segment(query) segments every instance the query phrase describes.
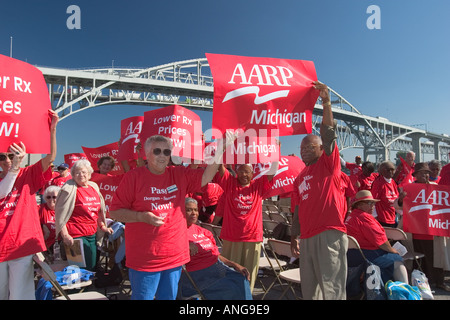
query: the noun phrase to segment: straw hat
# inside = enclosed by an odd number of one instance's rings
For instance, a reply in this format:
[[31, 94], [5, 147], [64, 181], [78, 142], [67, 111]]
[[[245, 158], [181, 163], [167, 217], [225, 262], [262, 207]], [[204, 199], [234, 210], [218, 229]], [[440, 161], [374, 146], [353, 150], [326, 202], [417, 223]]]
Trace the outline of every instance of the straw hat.
[[357, 203], [361, 201], [367, 201], [378, 202], [381, 200], [375, 199], [373, 198], [372, 193], [368, 190], [361, 190], [357, 192], [354, 199], [352, 203], [352, 207]]

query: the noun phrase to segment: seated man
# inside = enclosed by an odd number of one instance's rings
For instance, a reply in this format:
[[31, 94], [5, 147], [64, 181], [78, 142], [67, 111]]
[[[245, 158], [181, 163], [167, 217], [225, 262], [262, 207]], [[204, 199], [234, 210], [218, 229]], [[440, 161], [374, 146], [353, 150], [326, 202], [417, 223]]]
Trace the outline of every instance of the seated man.
[[[352, 211], [346, 221], [347, 234], [354, 237], [358, 242], [367, 259], [374, 264], [380, 267], [382, 278], [384, 282], [391, 280], [408, 283], [408, 274], [402, 258], [394, 248], [390, 244], [383, 228], [379, 222], [373, 217], [372, 213], [375, 203], [380, 200], [374, 199], [370, 191], [366, 190], [361, 190], [356, 195], [352, 205]], [[348, 266], [353, 267], [357, 266], [362, 262], [360, 254], [353, 248], [348, 251]]]
[[[250, 275], [247, 269], [221, 256], [217, 247], [213, 236], [211, 232], [197, 225], [198, 214], [197, 200], [190, 198], [186, 198], [185, 204], [189, 244], [191, 259], [186, 265], [186, 269], [193, 280], [206, 299], [211, 300], [252, 300], [249, 282]], [[180, 280], [180, 290], [181, 296], [187, 297], [198, 293], [186, 275], [183, 273]]]

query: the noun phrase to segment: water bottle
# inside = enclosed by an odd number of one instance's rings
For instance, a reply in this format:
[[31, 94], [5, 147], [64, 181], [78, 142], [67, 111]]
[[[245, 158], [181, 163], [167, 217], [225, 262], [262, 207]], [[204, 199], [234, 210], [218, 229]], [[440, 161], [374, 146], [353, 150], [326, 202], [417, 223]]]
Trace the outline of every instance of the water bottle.
[[60, 246], [58, 242], [55, 242], [53, 247], [53, 251], [54, 261], [60, 261], [61, 259]]

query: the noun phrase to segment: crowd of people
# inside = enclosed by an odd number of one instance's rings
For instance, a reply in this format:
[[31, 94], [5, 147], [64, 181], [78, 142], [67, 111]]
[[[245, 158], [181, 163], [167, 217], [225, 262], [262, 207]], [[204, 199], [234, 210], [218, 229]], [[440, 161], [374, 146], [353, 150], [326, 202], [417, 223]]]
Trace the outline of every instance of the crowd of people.
[[[119, 175], [120, 183], [108, 208], [97, 182], [110, 175], [115, 163], [112, 157], [100, 158], [95, 172], [89, 160], [79, 160], [71, 166], [64, 163], [52, 170], [56, 154], [56, 128], [59, 117], [52, 111], [50, 143], [52, 152], [34, 164], [21, 169], [20, 164], [26, 153], [25, 145], [12, 144], [7, 152], [0, 154], [0, 299], [34, 299], [34, 274], [32, 258], [36, 252], [47, 252], [52, 256], [54, 244], [70, 249], [76, 240], [83, 244], [86, 269], [95, 271], [98, 263], [99, 238], [112, 236], [120, 229], [123, 233], [123, 250], [116, 262], [127, 269], [131, 287], [131, 300], [174, 300], [183, 295], [191, 296], [199, 291], [207, 299], [251, 300], [258, 273], [264, 232], [262, 210], [263, 196], [272, 186], [278, 162], [272, 163], [270, 172], [258, 179], [253, 179], [253, 167], [249, 164], [232, 165], [222, 164], [223, 153], [217, 152], [214, 162], [205, 166], [172, 165], [172, 140], [158, 134], [147, 139], [143, 145], [146, 161], [140, 159], [134, 168], [125, 165], [126, 173]], [[314, 86], [319, 92], [323, 107], [323, 114], [320, 135], [307, 135], [301, 141], [300, 154], [305, 166], [293, 183], [293, 190], [290, 195], [292, 220], [291, 247], [293, 255], [298, 256], [301, 273], [301, 291], [304, 299], [347, 300], [346, 286], [348, 269], [357, 263], [353, 250], [348, 250], [348, 235], [353, 236], [359, 243], [367, 259], [381, 268], [384, 280], [408, 281], [408, 274], [403, 259], [387, 239], [384, 227], [401, 227], [403, 200], [406, 194], [402, 188], [405, 182], [450, 185], [450, 169], [439, 162], [415, 163], [415, 154], [410, 151], [398, 166], [388, 160], [376, 165], [357, 156], [354, 163], [348, 163], [341, 158], [337, 144], [336, 126], [327, 85], [315, 81]], [[444, 281], [444, 270], [448, 270], [447, 238], [413, 234], [414, 248], [425, 254], [423, 269], [431, 283], [450, 292]], [[202, 222], [221, 226], [221, 246], [220, 251], [212, 233], [201, 226]], [[237, 137], [227, 136], [221, 142], [225, 148]], [[42, 203], [37, 205], [36, 194], [42, 195]]]

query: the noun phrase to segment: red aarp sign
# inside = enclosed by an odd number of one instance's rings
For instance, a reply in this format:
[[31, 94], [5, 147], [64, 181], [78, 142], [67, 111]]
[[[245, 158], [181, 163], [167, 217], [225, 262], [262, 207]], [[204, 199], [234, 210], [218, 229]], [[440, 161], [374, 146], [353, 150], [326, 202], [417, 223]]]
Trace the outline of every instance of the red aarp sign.
[[281, 59], [213, 54], [206, 54], [214, 80], [214, 105], [212, 127], [223, 131], [241, 129], [245, 131], [249, 129], [262, 130], [260, 129], [279, 130], [279, 136], [312, 133], [312, 113], [320, 92], [314, 88], [313, 82], [317, 80], [314, 64], [310, 61]]

